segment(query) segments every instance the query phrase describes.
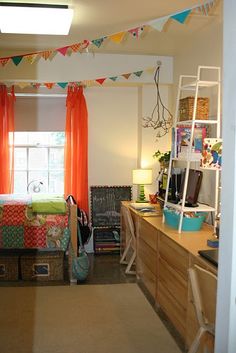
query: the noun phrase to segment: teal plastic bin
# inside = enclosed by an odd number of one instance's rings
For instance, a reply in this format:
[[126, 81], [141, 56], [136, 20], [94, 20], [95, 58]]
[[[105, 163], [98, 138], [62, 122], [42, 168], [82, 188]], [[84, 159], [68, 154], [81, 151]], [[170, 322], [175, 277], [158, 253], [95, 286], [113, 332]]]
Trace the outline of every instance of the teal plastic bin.
[[[198, 217], [186, 218], [188, 217], [183, 217], [182, 228], [183, 231], [196, 231], [200, 230], [204, 221], [206, 217], [206, 213], [204, 212], [196, 212], [196, 215], [198, 215]], [[165, 223], [169, 226], [173, 228], [178, 229], [179, 223], [180, 215], [175, 213], [174, 211], [168, 209], [164, 209]]]

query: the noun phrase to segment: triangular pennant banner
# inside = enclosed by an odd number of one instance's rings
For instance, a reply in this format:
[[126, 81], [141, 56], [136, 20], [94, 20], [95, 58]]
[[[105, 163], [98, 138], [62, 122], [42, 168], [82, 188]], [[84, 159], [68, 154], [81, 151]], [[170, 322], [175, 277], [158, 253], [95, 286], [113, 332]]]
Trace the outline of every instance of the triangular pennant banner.
[[187, 10], [181, 13], [176, 14], [176, 15], [171, 16], [171, 18], [181, 23], [182, 24], [183, 24], [188, 16], [191, 12], [191, 10]]
[[126, 33], [127, 32], [121, 32], [114, 34], [108, 37], [112, 40], [112, 41], [116, 43], [120, 43], [123, 39]]
[[161, 32], [163, 28], [167, 21], [168, 21], [169, 17], [164, 17], [166, 18], [161, 18], [154, 21], [152, 21], [148, 23], [149, 25], [150, 26], [156, 30], [157, 30]]
[[136, 71], [138, 72], [134, 72], [133, 74], [138, 77], [140, 77], [142, 75], [143, 71]]
[[91, 41], [97, 48], [101, 48], [100, 47], [102, 44], [104, 40], [104, 38], [100, 38], [98, 39], [93, 40]]
[[18, 86], [22, 89], [26, 87], [30, 86], [30, 83], [26, 82], [18, 82], [14, 84]]
[[32, 83], [32, 85], [31, 83], [32, 87], [37, 89], [40, 88], [41, 84], [42, 83]]
[[71, 48], [73, 52], [78, 52], [81, 46], [81, 44], [79, 43], [71, 45], [70, 44], [70, 48]]
[[48, 88], [49, 89], [50, 89], [56, 84], [54, 83], [44, 83], [44, 86]]
[[48, 59], [53, 52], [54, 51], [51, 50], [47, 51], [41, 52], [41, 57], [43, 57], [46, 61]]
[[13, 62], [16, 66], [20, 63], [23, 58], [23, 56], [15, 56], [11, 57], [11, 58]]
[[31, 64], [33, 64], [36, 59], [38, 56], [38, 54], [29, 54], [31, 55], [27, 55], [23, 57]]
[[109, 77], [109, 79], [115, 82], [116, 81], [118, 77], [116, 76], [114, 77]]
[[69, 47], [67, 46], [62, 48], [57, 49], [57, 53], [58, 52], [64, 56], [65, 56]]
[[143, 31], [144, 27], [143, 29], [143, 25], [142, 27], [138, 27], [127, 31], [132, 34], [133, 37], [138, 39], [140, 35]]
[[129, 79], [129, 78], [131, 74], [132, 73], [128, 73], [126, 74], [122, 74], [122, 75], [124, 78]]
[[68, 84], [68, 82], [58, 82], [57, 85], [64, 89]]
[[101, 79], [96, 79], [95, 81], [102, 85], [106, 79], [107, 78], [99, 78]]
[[81, 43], [82, 49], [84, 49], [88, 48], [89, 44], [90, 46], [90, 41], [89, 40], [85, 40]]
[[3, 67], [9, 62], [10, 58], [2, 58], [1, 57], [0, 62]]

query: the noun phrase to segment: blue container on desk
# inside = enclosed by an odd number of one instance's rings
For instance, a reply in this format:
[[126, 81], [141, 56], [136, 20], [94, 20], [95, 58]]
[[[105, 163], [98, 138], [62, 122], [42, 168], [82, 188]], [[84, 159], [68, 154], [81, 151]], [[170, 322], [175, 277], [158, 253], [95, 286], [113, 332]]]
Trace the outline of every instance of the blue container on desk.
[[[197, 217], [193, 217], [189, 218], [187, 217], [183, 217], [182, 228], [183, 231], [196, 231], [200, 230], [204, 221], [206, 217], [206, 213], [204, 212], [196, 212]], [[179, 214], [175, 213], [175, 211], [167, 209], [164, 209], [165, 223], [169, 226], [173, 228], [178, 229], [179, 224], [180, 216]]]

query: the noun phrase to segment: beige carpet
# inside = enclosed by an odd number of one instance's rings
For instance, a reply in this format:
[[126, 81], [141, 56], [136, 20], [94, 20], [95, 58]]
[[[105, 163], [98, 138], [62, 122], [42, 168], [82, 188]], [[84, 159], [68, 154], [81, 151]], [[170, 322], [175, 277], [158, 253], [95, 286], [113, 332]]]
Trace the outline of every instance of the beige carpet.
[[159, 353], [181, 353], [176, 344], [136, 284], [118, 284], [116, 285], [95, 285], [44, 287], [14, 287], [0, 288], [0, 353]]

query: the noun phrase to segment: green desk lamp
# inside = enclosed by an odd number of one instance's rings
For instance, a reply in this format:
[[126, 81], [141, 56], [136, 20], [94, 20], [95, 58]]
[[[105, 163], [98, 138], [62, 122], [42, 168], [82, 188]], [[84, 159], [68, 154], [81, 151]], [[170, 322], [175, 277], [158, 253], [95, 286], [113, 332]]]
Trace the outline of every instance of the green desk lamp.
[[142, 202], [147, 202], [149, 201], [145, 199], [144, 185], [152, 184], [152, 169], [137, 169], [133, 170], [133, 184], [138, 185], [139, 185], [139, 196], [137, 202], [144, 203]]

